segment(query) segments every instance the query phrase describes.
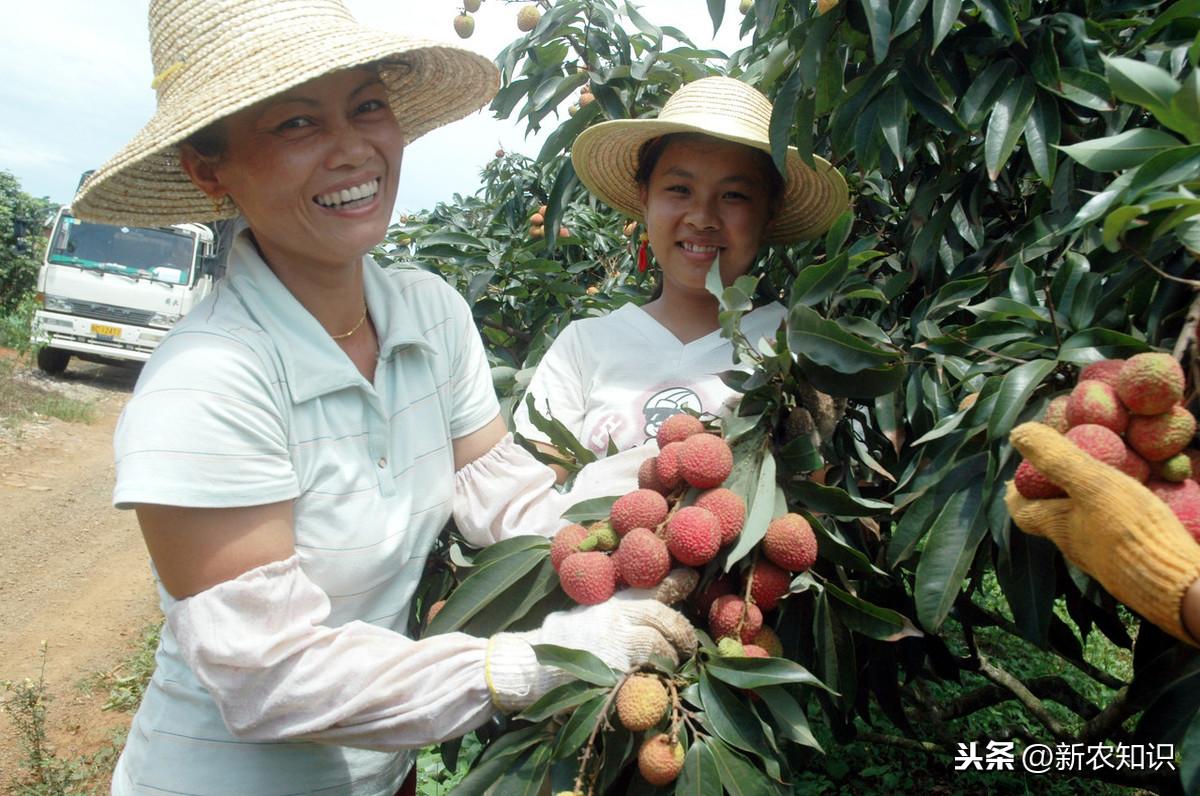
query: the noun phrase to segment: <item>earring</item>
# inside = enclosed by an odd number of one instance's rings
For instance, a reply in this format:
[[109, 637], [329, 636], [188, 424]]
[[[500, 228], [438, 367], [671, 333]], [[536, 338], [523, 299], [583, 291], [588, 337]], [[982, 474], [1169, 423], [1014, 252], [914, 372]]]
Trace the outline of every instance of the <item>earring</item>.
[[213, 207], [213, 212], [214, 216], [219, 217], [223, 215], [224, 209], [224, 197], [209, 196], [209, 197]]
[[638, 273], [645, 273], [649, 267], [648, 246], [648, 235], [644, 230], [639, 237], [640, 243], [638, 251]]

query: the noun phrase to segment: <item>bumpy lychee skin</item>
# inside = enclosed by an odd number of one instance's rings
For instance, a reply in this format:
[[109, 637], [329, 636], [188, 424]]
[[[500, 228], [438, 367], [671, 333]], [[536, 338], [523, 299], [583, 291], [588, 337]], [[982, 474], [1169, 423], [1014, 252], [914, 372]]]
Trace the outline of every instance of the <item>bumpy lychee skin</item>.
[[754, 637], [752, 643], [766, 650], [770, 657], [783, 657], [783, 652], [782, 643], [779, 637], [772, 628], [764, 626]]
[[1126, 445], [1125, 459], [1118, 469], [1142, 483], [1146, 483], [1151, 474], [1151, 469], [1149, 463], [1134, 451], [1133, 449]]
[[614, 503], [610, 512], [610, 519], [613, 529], [622, 536], [634, 528], [655, 528], [665, 520], [668, 510], [667, 502], [661, 493], [650, 489], [637, 489], [618, 498]]
[[1044, 412], [1042, 422], [1063, 434], [1070, 428], [1066, 418], [1066, 408], [1070, 399], [1070, 395], [1062, 395], [1052, 399], [1048, 404]]
[[752, 644], [746, 644], [744, 647], [744, 656], [750, 658], [764, 658], [771, 657], [767, 651], [758, 645]]
[[1163, 480], [1179, 483], [1192, 477], [1192, 460], [1183, 451], [1161, 462], [1158, 466], [1158, 473]]
[[665, 495], [671, 490], [659, 480], [657, 473], [657, 456], [645, 459], [639, 467], [638, 474], [638, 487], [642, 489], [649, 489]]
[[728, 545], [738, 537], [744, 524], [746, 509], [746, 504], [741, 496], [725, 488], [716, 488], [702, 493], [696, 500], [694, 505], [708, 509], [716, 516], [720, 525], [721, 535], [721, 546]]
[[663, 447], [656, 458], [656, 474], [660, 483], [670, 491], [678, 487], [682, 480], [680, 468], [680, 453], [684, 442], [674, 442]]
[[704, 425], [697, 417], [683, 412], [679, 412], [668, 417], [659, 428], [656, 437], [660, 449], [672, 442], [682, 442], [694, 434], [704, 433]]
[[714, 579], [701, 590], [693, 594], [693, 602], [700, 614], [706, 616], [712, 604], [718, 597], [734, 593], [734, 583], [726, 577], [722, 576]]
[[1179, 363], [1169, 353], [1144, 353], [1128, 358], [1118, 376], [1117, 393], [1131, 413], [1138, 415], [1160, 415], [1182, 400], [1185, 384], [1185, 376]]
[[622, 725], [630, 731], [641, 732], [655, 726], [662, 718], [666, 712], [669, 701], [668, 693], [659, 678], [651, 675], [636, 674], [628, 678], [617, 693], [615, 701], [618, 717]]
[[752, 601], [763, 611], [773, 610], [778, 604], [779, 600], [788, 593], [792, 578], [791, 574], [768, 561], [760, 560], [754, 564], [750, 571], [751, 584], [750, 588]]
[[559, 569], [559, 576], [562, 588], [569, 597], [581, 605], [592, 605], [604, 602], [614, 594], [616, 583], [616, 568], [609, 556], [601, 552], [594, 551], [572, 553], [563, 560]]
[[1120, 436], [1108, 428], [1095, 424], [1083, 424], [1070, 428], [1065, 436], [1086, 453], [1104, 463], [1114, 467], [1121, 467], [1126, 460], [1125, 445]]
[[1150, 462], [1161, 462], [1181, 452], [1191, 443], [1196, 431], [1196, 419], [1188, 410], [1177, 404], [1162, 414], [1150, 416], [1138, 415], [1131, 418], [1129, 427], [1126, 433], [1126, 439], [1132, 448]]
[[720, 486], [729, 475], [733, 465], [733, 456], [729, 445], [721, 438], [707, 434], [698, 434], [690, 437], [682, 443], [679, 456], [680, 462], [680, 472], [684, 480], [692, 486], [701, 489], [708, 489]]
[[719, 549], [721, 536], [719, 521], [711, 511], [697, 506], [690, 506], [679, 510], [667, 524], [667, 544], [670, 554], [681, 563], [687, 566], [700, 566], [709, 562], [715, 557]]
[[661, 583], [669, 571], [671, 563], [667, 545], [651, 531], [645, 528], [635, 528], [627, 533], [622, 539], [615, 557], [619, 576], [627, 584], [636, 588], [652, 588]]
[[641, 775], [649, 784], [656, 786], [666, 786], [675, 780], [682, 769], [685, 755], [682, 745], [677, 742], [673, 743], [666, 734], [656, 734], [646, 738], [638, 752], [638, 768]]
[[1178, 483], [1151, 480], [1147, 486], [1157, 497], [1165, 502], [1184, 527], [1196, 540], [1200, 543], [1200, 487], [1195, 480], [1188, 479]]
[[1035, 468], [1030, 461], [1025, 460], [1018, 465], [1014, 477], [1014, 484], [1018, 492], [1027, 499], [1040, 499], [1055, 498], [1065, 496], [1065, 491]]
[[[708, 621], [711, 635], [716, 638], [727, 636], [738, 638], [744, 643], [750, 643], [762, 628], [762, 612], [756, 605], [746, 603], [737, 595], [725, 595], [715, 600], [709, 610]], [[743, 609], [746, 617], [743, 622]], [[741, 622], [741, 631], [737, 630]]]
[[541, 13], [537, 6], [533, 4], [529, 4], [522, 7], [519, 11], [517, 17], [517, 25], [519, 30], [523, 32], [528, 32], [533, 30], [541, 19]]
[[772, 520], [768, 527], [763, 540], [763, 549], [768, 559], [780, 567], [794, 573], [807, 571], [815, 562], [818, 549], [817, 540], [808, 521], [798, 514], [788, 513]]
[[1070, 395], [1066, 409], [1066, 419], [1069, 426], [1073, 427], [1085, 424], [1097, 424], [1105, 427], [1118, 434], [1124, 433], [1129, 422], [1129, 413], [1118, 397], [1114, 388], [1104, 382], [1096, 380], [1080, 381]]
[[745, 657], [745, 647], [739, 639], [729, 636], [718, 638], [717, 645], [717, 653], [719, 657], [730, 658], [738, 658]]
[[553, 566], [556, 571], [560, 569], [562, 561], [569, 555], [577, 551], [577, 547], [588, 535], [587, 529], [577, 524], [571, 524], [562, 527], [555, 535], [550, 548], [550, 559]]
[[1119, 374], [1125, 363], [1126, 359], [1105, 359], [1091, 364], [1085, 367], [1078, 376], [1077, 383], [1081, 383], [1086, 380], [1096, 380], [1104, 382], [1115, 389], [1119, 378]]

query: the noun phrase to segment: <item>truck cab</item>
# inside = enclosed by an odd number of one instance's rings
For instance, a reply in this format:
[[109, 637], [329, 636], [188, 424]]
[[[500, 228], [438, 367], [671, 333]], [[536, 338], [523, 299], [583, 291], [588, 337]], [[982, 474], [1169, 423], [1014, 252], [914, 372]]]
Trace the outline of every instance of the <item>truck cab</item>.
[[63, 372], [72, 356], [100, 362], [125, 361], [144, 362], [173, 325], [208, 294], [219, 277], [213, 231], [205, 225], [181, 224], [156, 229], [95, 223], [76, 219], [66, 206], [56, 214], [37, 282], [38, 307], [33, 318], [33, 342], [41, 346], [37, 359], [40, 370], [54, 375]]

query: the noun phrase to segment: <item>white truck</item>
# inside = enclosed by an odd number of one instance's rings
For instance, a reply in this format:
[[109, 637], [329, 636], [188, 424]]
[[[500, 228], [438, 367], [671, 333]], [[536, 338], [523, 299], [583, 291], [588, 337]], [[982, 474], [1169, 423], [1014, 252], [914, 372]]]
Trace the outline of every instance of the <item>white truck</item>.
[[71, 357], [100, 362], [125, 361], [144, 362], [173, 325], [209, 293], [219, 275], [213, 231], [205, 225], [183, 224], [159, 228], [144, 228], [93, 223], [76, 219], [65, 206], [56, 215], [37, 283], [38, 307], [33, 318], [32, 343], [41, 346], [37, 358], [38, 368], [49, 374], [63, 373]]

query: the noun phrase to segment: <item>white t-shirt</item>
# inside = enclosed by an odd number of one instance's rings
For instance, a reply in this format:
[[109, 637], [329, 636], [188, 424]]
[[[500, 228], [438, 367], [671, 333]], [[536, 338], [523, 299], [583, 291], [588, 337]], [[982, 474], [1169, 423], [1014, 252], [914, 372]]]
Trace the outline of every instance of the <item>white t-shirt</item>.
[[[561, 332], [538, 365], [526, 393], [533, 396], [539, 413], [562, 422], [585, 446], [603, 457], [611, 438], [619, 451], [632, 448], [654, 438], [661, 423], [669, 416], [684, 409], [720, 417], [727, 416], [741, 395], [726, 385], [716, 374], [738, 368], [734, 361], [732, 344], [717, 331], [685, 344], [639, 306], [627, 304], [607, 315], [573, 321]], [[786, 309], [776, 302], [748, 312], [741, 320], [742, 331], [753, 344], [763, 337], [771, 339], [786, 315]], [[523, 399], [513, 418], [518, 432], [530, 439], [548, 441], [532, 424]]]
[[[414, 270], [383, 270], [368, 257], [363, 263], [366, 300], [381, 343], [374, 383], [366, 379], [260, 258], [244, 231], [233, 244], [228, 277], [166, 337], [146, 366], [116, 431], [117, 480], [113, 502], [122, 509], [141, 502], [191, 507], [230, 507], [293, 500], [295, 547], [303, 572], [329, 595], [332, 610], [326, 624], [335, 627], [356, 619], [405, 634], [410, 602], [435, 539], [451, 514], [455, 478], [451, 440], [476, 431], [497, 415], [498, 407], [482, 345], [465, 301], [436, 275]], [[136, 716], [113, 782], [114, 794], [253, 794], [263, 796], [318, 792], [332, 796], [392, 796], [411, 764], [414, 752], [383, 752], [291, 740], [275, 743], [247, 742], [230, 735], [211, 697], [181, 658], [169, 627], [164, 627], [155, 674]], [[483, 668], [486, 642], [463, 637], [451, 666], [429, 667], [432, 676], [455, 685], [462, 698], [450, 708], [429, 706], [443, 728], [490, 710]], [[175, 602], [159, 584], [164, 613]], [[430, 694], [413, 695], [415, 714]]]

